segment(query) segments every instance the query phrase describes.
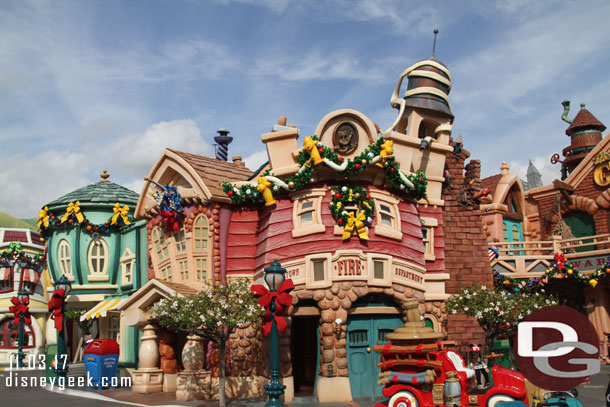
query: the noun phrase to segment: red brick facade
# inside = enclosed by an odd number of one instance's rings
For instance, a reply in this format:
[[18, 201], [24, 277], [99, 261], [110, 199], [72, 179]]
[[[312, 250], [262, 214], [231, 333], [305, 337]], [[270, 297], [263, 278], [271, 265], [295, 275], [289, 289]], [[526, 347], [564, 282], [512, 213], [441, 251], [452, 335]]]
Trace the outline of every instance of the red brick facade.
[[[464, 163], [471, 153], [463, 149], [459, 154], [448, 154], [446, 163], [446, 167], [449, 172], [450, 182], [445, 188], [443, 197], [445, 204], [443, 209], [445, 256], [445, 264], [446, 272], [450, 274], [450, 280], [446, 284], [446, 291], [450, 294], [458, 290], [460, 286], [481, 285], [492, 287], [493, 283], [490, 263], [487, 251], [487, 243], [483, 229], [479, 205], [472, 197], [476, 192], [480, 191], [480, 160], [472, 160], [464, 167]], [[462, 343], [461, 352], [467, 351], [466, 345], [470, 343], [484, 343], [485, 337], [484, 332], [474, 318], [459, 314], [457, 315], [448, 315], [447, 331], [449, 340], [454, 340]]]

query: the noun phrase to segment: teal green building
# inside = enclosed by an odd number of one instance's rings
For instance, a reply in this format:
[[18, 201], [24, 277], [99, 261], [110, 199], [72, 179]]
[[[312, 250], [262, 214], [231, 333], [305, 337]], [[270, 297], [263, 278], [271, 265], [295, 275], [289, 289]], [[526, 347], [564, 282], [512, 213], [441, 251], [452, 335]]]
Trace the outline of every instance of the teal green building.
[[105, 170], [101, 181], [73, 191], [49, 203], [41, 209], [39, 219], [42, 236], [46, 239], [48, 269], [52, 282], [64, 274], [73, 284], [67, 300], [67, 309], [87, 311], [77, 320], [68, 321], [68, 342], [71, 360], [76, 361], [82, 359], [83, 330], [89, 330], [94, 339], [107, 338], [117, 340], [121, 349], [119, 365], [127, 368], [136, 366], [139, 344], [138, 328], [125, 326], [121, 313], [115, 309], [130, 295], [148, 281], [147, 237], [144, 220], [135, 220], [132, 215], [140, 195], [108, 180]]

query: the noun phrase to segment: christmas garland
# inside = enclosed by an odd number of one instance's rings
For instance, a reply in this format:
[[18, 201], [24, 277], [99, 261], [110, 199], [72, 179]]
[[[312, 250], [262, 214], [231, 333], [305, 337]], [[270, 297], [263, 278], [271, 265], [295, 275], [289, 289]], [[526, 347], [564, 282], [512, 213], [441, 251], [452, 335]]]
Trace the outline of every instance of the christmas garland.
[[346, 175], [356, 175], [367, 169], [371, 165], [375, 165], [384, 169], [390, 183], [393, 187], [402, 191], [411, 191], [417, 200], [426, 198], [427, 181], [424, 172], [406, 175], [401, 171], [393, 156], [393, 142], [380, 137], [375, 144], [371, 145], [354, 158], [346, 160], [321, 143], [316, 135], [304, 138], [304, 148], [300, 151], [297, 161], [300, 168], [295, 175], [288, 177], [275, 177], [269, 169], [260, 177], [258, 186], [248, 185], [237, 186], [228, 182], [222, 184], [223, 190], [233, 202], [240, 204], [265, 202], [268, 206], [274, 204], [273, 195], [283, 190], [288, 191], [300, 189], [313, 181], [314, 166], [323, 163], [327, 166]]
[[97, 224], [90, 222], [80, 210], [80, 201], [69, 203], [66, 209], [66, 213], [61, 217], [56, 217], [46, 206], [40, 210], [37, 225], [43, 240], [48, 237], [53, 229], [71, 227], [75, 225], [82, 225], [84, 231], [91, 235], [103, 235], [108, 236], [113, 231], [119, 230], [122, 226], [131, 224], [129, 217], [129, 206], [125, 205], [122, 207], [118, 201], [113, 208], [114, 213], [105, 223]]
[[36, 255], [28, 255], [22, 250], [22, 246], [20, 242], [11, 242], [8, 248], [0, 253], [0, 267], [11, 267], [14, 263], [19, 262], [23, 268], [42, 269], [45, 259], [45, 255], [41, 253]]
[[544, 276], [539, 278], [521, 279], [512, 278], [493, 270], [494, 283], [498, 286], [511, 291], [517, 292], [526, 289], [541, 287], [547, 284], [551, 278], [566, 278], [581, 283], [588, 284], [593, 287], [596, 287], [598, 283], [610, 275], [610, 260], [606, 260], [603, 265], [594, 272], [590, 274], [585, 274], [577, 270], [565, 257], [564, 253], [555, 253], [554, 259], [546, 270]]

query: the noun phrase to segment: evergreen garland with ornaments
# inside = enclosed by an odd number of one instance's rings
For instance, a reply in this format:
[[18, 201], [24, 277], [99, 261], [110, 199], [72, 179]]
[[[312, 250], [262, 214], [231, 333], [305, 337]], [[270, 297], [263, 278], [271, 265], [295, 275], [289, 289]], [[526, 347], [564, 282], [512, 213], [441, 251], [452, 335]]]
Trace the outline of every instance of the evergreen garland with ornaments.
[[349, 208], [355, 206], [358, 208], [358, 214], [362, 213], [364, 226], [370, 226], [374, 216], [374, 203], [370, 195], [363, 187], [355, 186], [342, 186], [341, 188], [333, 193], [331, 201], [329, 205], [331, 210], [331, 214], [339, 226], [345, 226], [348, 222], [348, 217], [350, 212], [354, 210]]
[[592, 287], [596, 287], [601, 281], [610, 276], [610, 259], [606, 259], [601, 267], [590, 274], [585, 274], [577, 270], [565, 257], [564, 253], [555, 253], [554, 258], [550, 265], [545, 271], [544, 275], [538, 278], [520, 279], [512, 278], [495, 270], [493, 272], [494, 283], [499, 287], [514, 292], [546, 286], [551, 278], [562, 279], [569, 279], [580, 284], [588, 284]]
[[128, 205], [121, 206], [117, 201], [113, 209], [114, 213], [105, 223], [96, 224], [89, 221], [81, 211], [80, 206], [80, 201], [75, 202], [70, 202], [67, 207], [64, 215], [60, 217], [56, 217], [46, 206], [40, 210], [37, 224], [42, 240], [50, 235], [52, 230], [80, 225], [85, 232], [91, 235], [110, 235], [111, 231], [116, 231], [125, 225], [131, 224], [129, 217], [129, 211], [130, 209]]
[[314, 169], [316, 165], [323, 164], [345, 175], [356, 175], [373, 165], [384, 169], [389, 182], [393, 187], [401, 191], [412, 193], [416, 199], [426, 199], [427, 180], [424, 173], [406, 174], [401, 171], [393, 156], [393, 141], [385, 140], [381, 137], [373, 144], [352, 159], [345, 159], [320, 142], [319, 138], [315, 135], [304, 139], [304, 146], [300, 152], [297, 161], [300, 168], [294, 176], [286, 177], [274, 176], [269, 169], [258, 178], [258, 186], [247, 184], [237, 186], [228, 182], [222, 184], [223, 190], [232, 201], [239, 204], [265, 202], [268, 207], [275, 202], [273, 197], [284, 191], [293, 191], [301, 189], [313, 181]]

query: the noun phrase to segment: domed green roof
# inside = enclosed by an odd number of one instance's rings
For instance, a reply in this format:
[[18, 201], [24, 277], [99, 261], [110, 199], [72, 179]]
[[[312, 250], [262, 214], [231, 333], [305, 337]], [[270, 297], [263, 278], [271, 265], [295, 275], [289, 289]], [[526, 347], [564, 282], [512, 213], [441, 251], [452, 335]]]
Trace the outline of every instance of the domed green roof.
[[104, 206], [113, 206], [117, 201], [122, 205], [129, 205], [135, 207], [139, 198], [138, 194], [124, 187], [106, 180], [105, 180], [80, 188], [65, 195], [47, 204], [49, 208], [60, 206], [64, 206], [71, 202], [80, 201], [81, 205], [85, 205], [90, 204]]

